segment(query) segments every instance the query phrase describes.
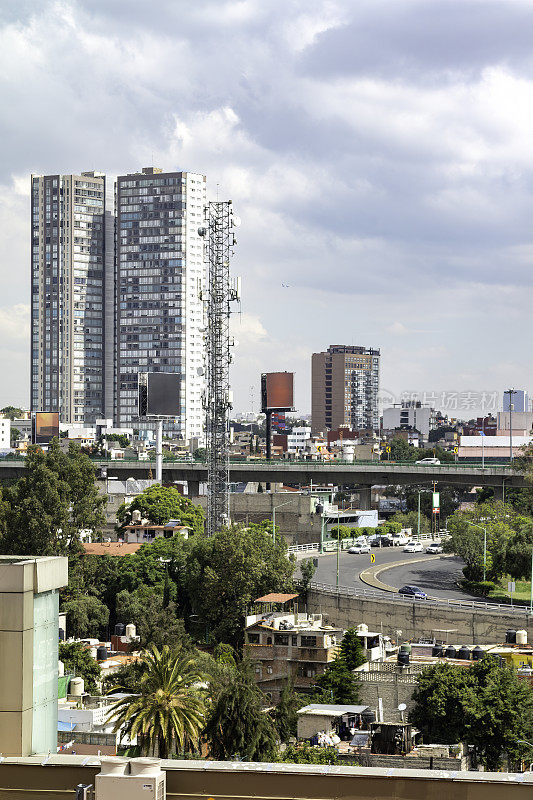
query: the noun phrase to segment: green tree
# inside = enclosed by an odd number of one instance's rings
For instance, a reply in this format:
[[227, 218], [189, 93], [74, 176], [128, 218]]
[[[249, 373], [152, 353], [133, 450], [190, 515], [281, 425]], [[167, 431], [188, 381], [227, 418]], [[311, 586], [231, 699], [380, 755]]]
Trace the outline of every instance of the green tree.
[[14, 446], [19, 439], [21, 438], [21, 434], [20, 430], [15, 427], [11, 427], [10, 432], [10, 440], [11, 446]]
[[242, 645], [244, 619], [247, 609], [255, 599], [267, 593], [292, 589], [292, 576], [295, 563], [287, 558], [287, 548], [283, 539], [279, 536], [274, 543], [270, 530], [270, 522], [258, 525], [238, 526], [223, 530], [210, 537], [195, 537], [190, 543], [183, 577], [185, 587], [193, 612], [209, 626], [210, 634], [218, 641], [224, 641], [238, 647]]
[[270, 716], [262, 710], [265, 698], [255, 681], [253, 663], [245, 659], [227, 674], [227, 679], [213, 699], [204, 734], [207, 739], [211, 756], [217, 760], [232, 760], [238, 758], [244, 761], [269, 761], [273, 759], [276, 749], [276, 729]]
[[184, 626], [183, 620], [177, 617], [177, 608], [174, 602], [170, 602], [165, 606], [163, 596], [156, 594], [147, 587], [142, 587], [130, 593], [123, 589], [117, 597], [117, 619], [125, 623], [134, 622], [139, 639], [138, 648], [144, 649], [153, 644], [160, 649], [165, 645], [172, 647], [178, 646], [185, 649], [191, 649], [192, 644]]
[[346, 630], [341, 643], [340, 651], [340, 655], [349, 670], [354, 670], [366, 662], [364, 651], [362, 644], [361, 639], [357, 634], [357, 629], [353, 627]]
[[117, 511], [117, 519], [122, 525], [129, 524], [134, 510], [140, 511], [143, 518], [148, 519], [152, 524], [164, 525], [171, 519], [177, 519], [183, 525], [189, 528], [192, 534], [200, 535], [204, 531], [204, 513], [201, 507], [193, 504], [189, 499], [185, 497], [174, 487], [163, 487], [159, 485], [153, 485], [142, 492], [128, 505], [122, 504]]
[[[146, 668], [140, 678], [137, 697], [122, 698], [111, 707], [110, 714], [114, 720], [114, 730], [125, 729], [131, 737], [137, 736], [143, 754], [166, 758], [175, 753], [197, 748], [204, 715], [205, 701], [203, 692], [196, 687], [201, 684], [204, 676], [199, 672], [195, 659], [189, 654], [175, 653], [166, 644], [161, 651], [154, 645], [142, 656]], [[122, 691], [123, 687], [118, 685], [113, 689]]]
[[506, 754], [511, 762], [518, 761], [522, 750], [518, 739], [530, 740], [533, 730], [533, 689], [530, 684], [518, 678], [513, 668], [501, 665], [495, 657], [487, 656], [467, 670], [446, 664], [441, 664], [425, 669], [418, 678], [418, 686], [413, 696], [415, 706], [410, 716], [412, 721], [422, 732], [426, 742], [458, 743], [465, 741], [475, 746], [478, 756], [489, 770], [498, 770]]
[[302, 592], [307, 592], [317, 568], [312, 558], [308, 558], [310, 559], [305, 559], [300, 562], [300, 566], [301, 580], [300, 585]]
[[90, 461], [75, 444], [71, 444], [67, 453], [61, 451], [58, 440], [53, 440], [45, 454], [39, 447], [30, 447], [25, 462], [24, 475], [12, 486], [5, 490], [5, 529], [0, 545], [4, 554], [37, 555], [51, 555], [72, 554], [80, 549], [79, 538], [81, 529], [97, 530], [104, 520], [102, 510], [106, 498], [99, 494], [95, 484], [95, 471]]
[[138, 659], [124, 664], [111, 675], [105, 676], [102, 682], [102, 687], [103, 693], [110, 694], [119, 691], [114, 687], [121, 686], [120, 690], [132, 694], [138, 693], [141, 678], [146, 669], [144, 660]]
[[533, 534], [533, 520], [524, 524], [507, 542], [504, 557], [504, 571], [514, 579], [530, 579], [532, 566]]
[[73, 599], [63, 603], [62, 612], [67, 613], [68, 624], [70, 632], [77, 638], [99, 637], [101, 633], [105, 634], [109, 619], [109, 610], [105, 604], [95, 596], [82, 594]]
[[291, 737], [297, 737], [297, 711], [302, 705], [301, 698], [295, 693], [292, 679], [290, 677], [280, 693], [280, 699], [272, 714], [280, 742], [287, 743]]
[[347, 538], [351, 538], [353, 534], [352, 533], [352, 529], [347, 526], [339, 525], [331, 529], [331, 537], [336, 540], [340, 538], [341, 540]]
[[[403, 528], [411, 528], [414, 535], [418, 530], [418, 513], [415, 511], [411, 511], [406, 513], [398, 512], [391, 517], [391, 521], [398, 523]], [[421, 512], [420, 519], [420, 533], [428, 533], [431, 529], [430, 523], [427, 517]]]
[[0, 408], [0, 413], [6, 418], [12, 420], [16, 418], [22, 418], [24, 412], [21, 408], [12, 406], [7, 406], [1, 409]]
[[284, 751], [277, 758], [278, 762], [298, 764], [314, 764], [337, 765], [342, 764], [339, 754], [334, 746], [318, 746], [314, 747], [305, 742], [294, 745], [288, 745]]
[[415, 461], [418, 457], [418, 449], [408, 444], [406, 440], [399, 436], [395, 436], [389, 443], [390, 453], [386, 456], [390, 456], [390, 460], [397, 461]]
[[325, 672], [317, 678], [313, 687], [315, 691], [313, 702], [322, 703], [345, 704], [357, 704], [359, 700], [359, 683], [351, 669], [347, 666], [346, 662], [342, 656], [338, 656], [335, 660], [328, 665]]
[[91, 656], [89, 648], [84, 644], [80, 642], [66, 642], [64, 643], [59, 643], [59, 660], [63, 662], [65, 670], [65, 674], [71, 673], [84, 679], [85, 691], [96, 695], [99, 691], [99, 685], [101, 677], [101, 668], [97, 661]]

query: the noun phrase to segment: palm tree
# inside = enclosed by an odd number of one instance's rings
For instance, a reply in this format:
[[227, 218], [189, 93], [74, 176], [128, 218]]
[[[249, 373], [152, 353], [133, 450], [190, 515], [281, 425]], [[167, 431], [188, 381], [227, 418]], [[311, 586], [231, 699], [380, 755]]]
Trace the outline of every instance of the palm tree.
[[[139, 684], [140, 693], [120, 699], [110, 708], [110, 717], [115, 719], [114, 731], [124, 728], [132, 738], [137, 736], [142, 752], [147, 755], [156, 755], [164, 759], [177, 750], [182, 751], [198, 744], [199, 733], [204, 723], [204, 693], [200, 686], [203, 679], [195, 660], [189, 653], [173, 652], [167, 644], [160, 650], [153, 644], [143, 655], [144, 671]], [[118, 686], [109, 691], [120, 691], [123, 687]]]

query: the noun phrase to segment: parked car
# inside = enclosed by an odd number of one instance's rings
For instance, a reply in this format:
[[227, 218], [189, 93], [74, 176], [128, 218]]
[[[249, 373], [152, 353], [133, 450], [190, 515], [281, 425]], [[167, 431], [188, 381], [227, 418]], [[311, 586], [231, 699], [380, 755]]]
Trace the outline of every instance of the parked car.
[[434, 465], [440, 465], [440, 460], [436, 458], [430, 457], [426, 458], [424, 458], [415, 462], [415, 464], [420, 464], [425, 465], [423, 464]]
[[389, 536], [385, 535], [381, 535], [377, 534], [376, 536], [372, 537], [371, 546], [374, 547], [389, 547], [393, 546], [392, 540]]
[[421, 542], [409, 541], [405, 547], [403, 548], [403, 552], [414, 553], [423, 551], [423, 547]]
[[397, 534], [392, 534], [392, 540], [393, 546], [404, 546], [410, 541], [408, 536], [404, 534], [401, 533]]
[[426, 549], [426, 553], [431, 554], [439, 554], [443, 552], [443, 549], [442, 545], [436, 542], [431, 542]]
[[410, 596], [416, 599], [426, 599], [428, 595], [418, 587], [413, 585], [405, 585], [398, 590], [398, 594], [399, 593], [406, 596]]
[[353, 554], [364, 554], [370, 552], [370, 546], [365, 543], [359, 543], [361, 544], [356, 544], [352, 546], [348, 549], [348, 553]]

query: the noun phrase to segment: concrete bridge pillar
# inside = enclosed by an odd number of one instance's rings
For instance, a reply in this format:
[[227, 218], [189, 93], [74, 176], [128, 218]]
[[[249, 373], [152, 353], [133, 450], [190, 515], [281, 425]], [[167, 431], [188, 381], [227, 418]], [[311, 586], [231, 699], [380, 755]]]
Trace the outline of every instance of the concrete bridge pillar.
[[497, 485], [493, 487], [494, 491], [494, 500], [497, 501], [505, 501], [505, 486], [502, 482], [502, 485]]
[[371, 510], [371, 487], [358, 487], [359, 499], [359, 506], [358, 506], [360, 510]]

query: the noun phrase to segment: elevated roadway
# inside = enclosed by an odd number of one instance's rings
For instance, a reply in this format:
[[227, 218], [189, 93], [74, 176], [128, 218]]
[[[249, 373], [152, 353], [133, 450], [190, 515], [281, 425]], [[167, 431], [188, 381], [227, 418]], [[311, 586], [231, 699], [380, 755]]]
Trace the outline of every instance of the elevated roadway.
[[[468, 464], [456, 463], [436, 465], [392, 462], [344, 462], [292, 461], [230, 460], [230, 479], [234, 482], [256, 482], [289, 483], [304, 485], [331, 483], [337, 485], [348, 484], [366, 487], [377, 485], [412, 485], [435, 482], [461, 486], [493, 487], [501, 493], [508, 488], [520, 488], [526, 486], [523, 473], [507, 465], [482, 466], [476, 463]], [[95, 466], [100, 470], [100, 474], [124, 480], [131, 477], [141, 479], [155, 475], [155, 462], [128, 459], [122, 461], [94, 460]], [[192, 486], [194, 496], [196, 487], [207, 479], [207, 465], [201, 461], [176, 460], [163, 462], [163, 473], [165, 482], [188, 481]], [[0, 479], [16, 478], [23, 472], [24, 460], [0, 460]]]

